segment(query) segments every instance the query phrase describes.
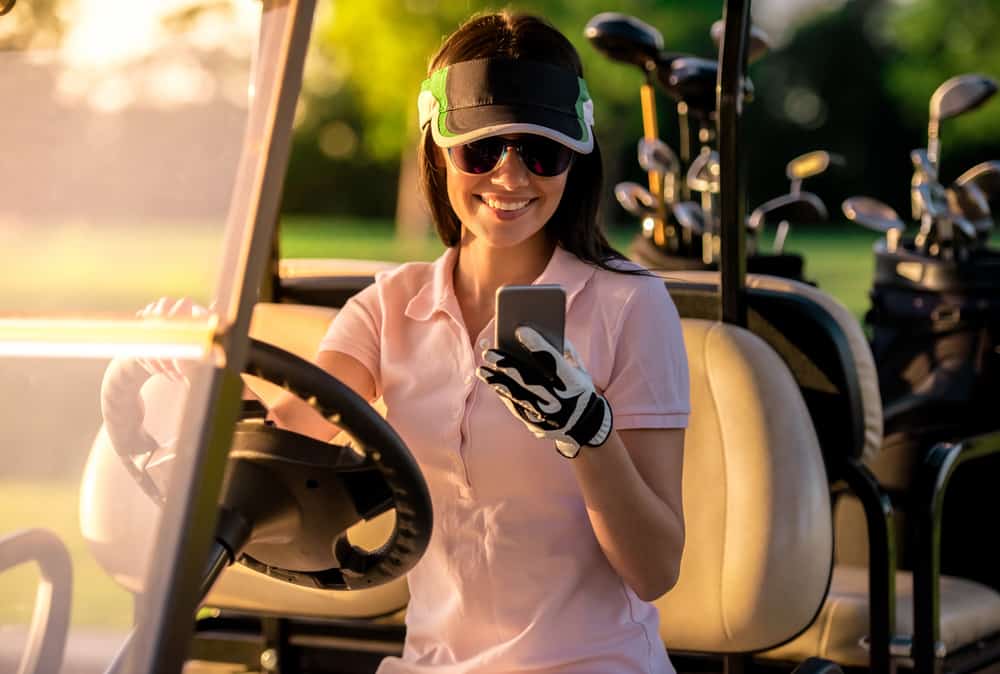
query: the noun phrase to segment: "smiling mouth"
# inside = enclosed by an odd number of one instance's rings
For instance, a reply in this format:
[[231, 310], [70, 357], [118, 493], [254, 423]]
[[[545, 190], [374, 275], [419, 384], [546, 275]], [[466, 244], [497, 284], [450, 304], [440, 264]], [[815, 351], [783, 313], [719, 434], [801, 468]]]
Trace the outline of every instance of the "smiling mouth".
[[501, 199], [490, 196], [477, 195], [482, 202], [493, 210], [506, 213], [512, 213], [523, 210], [536, 200], [536, 198]]

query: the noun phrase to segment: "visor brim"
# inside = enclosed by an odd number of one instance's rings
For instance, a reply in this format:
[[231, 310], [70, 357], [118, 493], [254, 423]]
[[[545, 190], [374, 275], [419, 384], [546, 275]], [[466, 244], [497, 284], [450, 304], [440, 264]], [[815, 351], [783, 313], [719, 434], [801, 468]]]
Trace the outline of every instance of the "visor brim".
[[[431, 123], [434, 142], [440, 147], [447, 148], [494, 136], [513, 134], [530, 134], [542, 136], [557, 142], [581, 154], [589, 154], [593, 149], [593, 136], [588, 126], [581, 124], [578, 118], [547, 109], [522, 106], [485, 105], [476, 107], [447, 111], [442, 121], [440, 112]], [[448, 135], [442, 134], [440, 130], [442, 125], [447, 129]]]

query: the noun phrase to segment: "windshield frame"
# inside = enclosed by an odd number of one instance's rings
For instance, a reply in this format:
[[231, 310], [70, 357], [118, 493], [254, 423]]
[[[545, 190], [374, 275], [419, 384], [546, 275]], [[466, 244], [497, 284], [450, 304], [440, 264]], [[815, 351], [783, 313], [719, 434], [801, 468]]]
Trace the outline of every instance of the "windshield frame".
[[178, 444], [192, 448], [190, 461], [178, 462], [172, 479], [191, 487], [164, 504], [159, 538], [154, 547], [148, 577], [157, 579], [143, 599], [142, 614], [127, 655], [127, 672], [181, 672], [193, 631], [195, 610], [203, 592], [202, 580], [217, 517], [217, 501], [240, 404], [242, 385], [240, 374], [248, 352], [250, 319], [260, 285], [267, 272], [289, 152], [293, 118], [301, 86], [304, 61], [310, 36], [315, 0], [264, 0], [254, 76], [255, 91], [227, 221], [218, 288], [218, 315], [213, 342], [214, 367], [210, 375], [193, 382], [184, 412], [184, 419], [203, 418], [204, 424], [186, 423]]

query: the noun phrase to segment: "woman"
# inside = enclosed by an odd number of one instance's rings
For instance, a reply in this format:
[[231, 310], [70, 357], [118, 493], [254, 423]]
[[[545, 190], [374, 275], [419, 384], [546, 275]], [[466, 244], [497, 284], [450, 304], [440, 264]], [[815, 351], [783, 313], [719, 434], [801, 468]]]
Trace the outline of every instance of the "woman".
[[[383, 398], [389, 420], [409, 446], [427, 479], [434, 507], [434, 530], [427, 553], [408, 577], [411, 594], [403, 658], [386, 658], [379, 672], [672, 672], [658, 634], [658, 614], [650, 603], [676, 583], [684, 537], [681, 492], [683, 434], [689, 412], [687, 371], [678, 315], [661, 281], [621, 258], [601, 234], [596, 217], [601, 185], [601, 160], [594, 134], [592, 108], [578, 55], [566, 38], [540, 18], [501, 13], [475, 17], [446, 39], [433, 61], [420, 95], [422, 187], [446, 251], [436, 262], [407, 264], [384, 274], [345, 305], [322, 342], [317, 363], [369, 400]], [[535, 356], [524, 364], [491, 347], [495, 291], [502, 285], [558, 282], [567, 293], [566, 354], [557, 353], [537, 332], [520, 327], [517, 337]], [[297, 403], [287, 402], [271, 410], [277, 424], [327, 439], [332, 429]]]

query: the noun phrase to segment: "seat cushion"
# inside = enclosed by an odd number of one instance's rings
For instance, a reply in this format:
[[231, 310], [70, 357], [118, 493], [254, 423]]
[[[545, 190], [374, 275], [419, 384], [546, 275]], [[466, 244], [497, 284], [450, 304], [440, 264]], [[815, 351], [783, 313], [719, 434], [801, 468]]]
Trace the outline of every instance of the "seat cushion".
[[661, 613], [661, 634], [669, 650], [737, 653], [762, 649], [782, 642], [809, 624], [821, 607], [832, 568], [832, 534], [826, 476], [818, 441], [801, 394], [786, 364], [761, 338], [742, 328], [713, 321], [681, 319], [690, 368], [692, 414], [685, 438], [683, 489], [686, 538], [679, 580], [675, 588], [655, 602]]
[[[797, 662], [811, 656], [824, 657], [846, 666], [868, 666], [868, 651], [863, 644], [867, 637], [869, 622], [868, 587], [868, 570], [863, 567], [838, 564], [835, 568], [830, 592], [818, 617], [807, 631], [788, 644], [761, 654], [766, 659]], [[985, 637], [1000, 632], [1000, 595], [980, 583], [943, 575], [940, 580], [941, 615], [940, 636], [946, 655]], [[913, 624], [912, 574], [898, 571], [896, 578], [896, 633], [904, 644], [912, 638]]]
[[[877, 456], [881, 448], [883, 428], [882, 409], [876, 366], [869, 344], [857, 318], [832, 296], [810, 285], [785, 278], [756, 274], [746, 274], [746, 288], [771, 292], [802, 299], [819, 308], [834, 325], [846, 342], [850, 355], [852, 371], [845, 374], [852, 378], [856, 377], [860, 395], [860, 411], [863, 416], [863, 446], [859, 454], [867, 462]], [[675, 289], [680, 283], [717, 289], [719, 285], [719, 273], [710, 271], [672, 271], [663, 275], [669, 286]], [[790, 355], [798, 353], [796, 348], [787, 348], [785, 357], [794, 359], [788, 365], [800, 371], [799, 375], [808, 379], [819, 388], [824, 388], [821, 383], [824, 378], [821, 372], [809, 372], [808, 354]], [[754, 319], [761, 321], [763, 316], [751, 317], [751, 327], [755, 332]]]

